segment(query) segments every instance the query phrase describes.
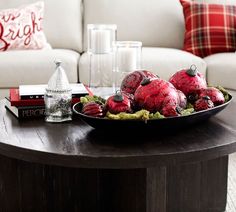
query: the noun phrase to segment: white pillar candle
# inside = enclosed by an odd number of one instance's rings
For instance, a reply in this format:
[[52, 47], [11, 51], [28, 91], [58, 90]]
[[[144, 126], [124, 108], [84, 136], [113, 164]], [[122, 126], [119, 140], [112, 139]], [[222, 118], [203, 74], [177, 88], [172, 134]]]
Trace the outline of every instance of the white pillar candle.
[[122, 48], [118, 49], [117, 56], [117, 62], [119, 65], [119, 71], [123, 72], [127, 72], [136, 70], [137, 68], [137, 59], [136, 50], [127, 46], [127, 48]]
[[104, 30], [101, 29], [97, 30], [92, 30], [91, 33], [91, 48], [92, 52], [99, 54], [109, 53], [111, 50], [111, 38], [110, 31], [108, 30]]

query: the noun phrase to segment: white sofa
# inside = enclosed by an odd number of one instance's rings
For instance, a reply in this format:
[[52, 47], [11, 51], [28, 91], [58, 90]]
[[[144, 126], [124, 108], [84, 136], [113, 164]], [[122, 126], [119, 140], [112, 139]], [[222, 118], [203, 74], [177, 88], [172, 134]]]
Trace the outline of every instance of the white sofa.
[[[75, 82], [80, 81], [88, 84], [89, 68], [88, 70], [89, 63], [86, 51], [86, 30], [87, 24], [92, 23], [117, 24], [118, 28], [118, 40], [133, 40], [142, 41], [143, 45], [143, 68], [150, 70], [154, 72], [163, 78], [168, 79], [172, 74], [180, 69], [190, 67], [191, 64], [195, 64], [201, 72], [205, 74], [209, 84], [214, 85], [221, 85], [229, 89], [236, 89], [236, 53], [224, 53], [209, 56], [203, 59], [181, 50], [183, 48], [184, 32], [184, 20], [182, 8], [178, 0], [88, 0], [45, 0], [45, 7], [44, 30], [49, 42], [53, 48], [52, 50], [22, 51], [9, 51], [0, 53], [0, 97], [2, 98], [8, 94], [8, 89], [12, 87], [16, 87], [22, 84], [33, 84], [46, 83], [54, 70], [54, 59], [59, 58], [62, 60], [70, 82]], [[7, 8], [16, 7], [23, 4], [35, 2], [38, 0], [0, 0], [0, 9]], [[205, 0], [205, 2], [232, 2], [236, 3], [236, 0]]]

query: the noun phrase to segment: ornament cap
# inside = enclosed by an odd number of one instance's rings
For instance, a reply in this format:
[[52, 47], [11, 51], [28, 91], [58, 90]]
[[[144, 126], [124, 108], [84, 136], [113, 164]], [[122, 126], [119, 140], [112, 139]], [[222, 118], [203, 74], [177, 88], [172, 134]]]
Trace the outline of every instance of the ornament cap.
[[177, 106], [176, 108], [176, 112], [179, 114], [181, 114], [181, 113], [183, 109], [181, 107]]
[[115, 102], [121, 102], [125, 99], [124, 98], [120, 90], [116, 91], [116, 93], [113, 99], [114, 99]]
[[61, 60], [57, 59], [53, 62], [56, 64], [56, 67], [61, 66], [62, 62]]
[[192, 93], [188, 95], [187, 98], [191, 103], [195, 102], [198, 98], [199, 97], [198, 94], [196, 94]]
[[144, 78], [141, 83], [142, 86], [148, 85], [151, 81], [150, 78]]
[[202, 97], [203, 99], [209, 101], [207, 100], [211, 100], [209, 96], [204, 96]]
[[189, 76], [194, 77], [197, 75], [197, 66], [193, 64], [193, 65], [190, 66], [190, 67], [186, 72]]

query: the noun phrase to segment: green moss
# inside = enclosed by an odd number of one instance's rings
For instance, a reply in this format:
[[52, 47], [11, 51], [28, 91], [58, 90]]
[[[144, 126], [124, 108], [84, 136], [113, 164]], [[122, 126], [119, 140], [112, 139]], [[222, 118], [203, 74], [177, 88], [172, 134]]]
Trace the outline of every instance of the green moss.
[[150, 119], [162, 119], [166, 117], [164, 116], [158, 112], [154, 113], [151, 113], [149, 116]]
[[101, 97], [95, 95], [93, 96], [86, 95], [88, 96], [80, 97], [80, 101], [83, 105], [84, 104], [91, 102], [95, 102], [99, 104], [104, 105], [106, 101], [106, 100]]
[[186, 116], [192, 114], [194, 112], [194, 108], [187, 108], [189, 109], [182, 110], [181, 113], [182, 116]]
[[221, 91], [224, 96], [225, 102], [228, 102], [230, 98], [229, 94], [227, 90], [221, 86], [217, 86], [216, 88]]
[[107, 112], [106, 116], [108, 119], [117, 120], [143, 120], [145, 121], [149, 119], [149, 111], [145, 110], [142, 110], [138, 111], [135, 113], [131, 113], [133, 114], [122, 112], [118, 114], [113, 114], [109, 112]]
[[187, 109], [193, 109], [194, 107], [192, 104], [188, 102], [186, 108]]
[[84, 104], [88, 103], [88, 99], [85, 97], [80, 97], [80, 101], [83, 105]]

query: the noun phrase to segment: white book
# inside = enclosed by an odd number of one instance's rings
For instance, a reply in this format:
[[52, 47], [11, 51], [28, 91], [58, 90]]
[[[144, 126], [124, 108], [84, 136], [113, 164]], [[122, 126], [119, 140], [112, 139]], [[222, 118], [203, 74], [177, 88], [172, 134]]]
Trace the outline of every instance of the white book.
[[[19, 94], [21, 98], [29, 99], [36, 98], [41, 98], [44, 96], [45, 92], [45, 90], [47, 86], [46, 84], [39, 84], [37, 85], [20, 85], [19, 88]], [[70, 84], [72, 90], [72, 94], [74, 97], [88, 94], [88, 91], [85, 86], [81, 83], [73, 83], [75, 84]]]

